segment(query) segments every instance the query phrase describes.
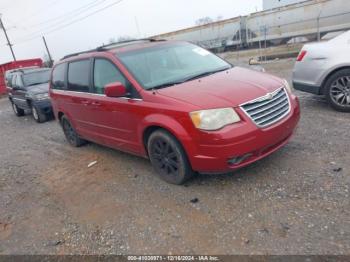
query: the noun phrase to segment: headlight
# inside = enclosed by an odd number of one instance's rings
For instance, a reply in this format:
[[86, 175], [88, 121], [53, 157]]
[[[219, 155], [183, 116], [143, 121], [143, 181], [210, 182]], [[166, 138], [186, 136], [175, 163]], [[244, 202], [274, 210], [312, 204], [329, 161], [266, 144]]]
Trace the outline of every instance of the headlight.
[[45, 100], [50, 99], [49, 94], [47, 93], [41, 93], [43, 94], [38, 94], [34, 95], [35, 100]]
[[216, 109], [204, 110], [192, 112], [191, 111], [190, 116], [195, 127], [199, 129], [211, 131], [220, 129], [227, 125], [235, 123], [240, 121], [240, 119], [238, 115], [233, 108], [224, 108], [220, 109]]
[[287, 80], [285, 79], [284, 78], [283, 83], [284, 86], [291, 94], [292, 90]]

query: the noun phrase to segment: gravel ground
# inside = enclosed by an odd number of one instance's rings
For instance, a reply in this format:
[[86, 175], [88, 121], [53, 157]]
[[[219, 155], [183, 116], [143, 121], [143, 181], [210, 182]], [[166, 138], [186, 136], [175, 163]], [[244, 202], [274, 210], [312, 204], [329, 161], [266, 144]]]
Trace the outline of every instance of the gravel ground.
[[[350, 211], [349, 206], [350, 164], [349, 158], [350, 140], [350, 114], [338, 113], [329, 108], [322, 98], [296, 92], [300, 98], [302, 110], [302, 118], [296, 134], [288, 145], [271, 156], [232, 174], [220, 175], [200, 175], [183, 186], [169, 185], [157, 178], [147, 160], [93, 144], [78, 149], [68, 146], [58, 125], [55, 121], [37, 125], [30, 116], [15, 117], [6, 98], [0, 99], [0, 254], [265, 254], [350, 254]], [[264, 66], [268, 72], [290, 79], [293, 60], [281, 60]], [[89, 162], [98, 162], [88, 169]]]

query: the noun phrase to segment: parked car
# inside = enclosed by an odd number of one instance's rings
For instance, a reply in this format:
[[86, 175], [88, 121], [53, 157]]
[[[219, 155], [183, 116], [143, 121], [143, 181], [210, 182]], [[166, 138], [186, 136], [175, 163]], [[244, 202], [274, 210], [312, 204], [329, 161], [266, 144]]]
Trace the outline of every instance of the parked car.
[[38, 68], [36, 69], [19, 69], [12, 71], [8, 77], [9, 95], [9, 99], [11, 103], [14, 113], [18, 116], [22, 116], [25, 114], [25, 110], [31, 111], [33, 117], [38, 123], [42, 123], [48, 120], [49, 117], [52, 112], [52, 108], [50, 98], [48, 93], [49, 89], [49, 85], [50, 75], [51, 69], [47, 68]]
[[40, 68], [39, 66], [32, 66], [30, 67], [24, 67], [8, 70], [5, 73], [5, 85], [8, 93], [9, 92], [10, 92], [12, 88], [10, 82], [11, 84], [12, 78], [18, 71], [19, 71], [23, 73], [28, 70], [30, 70]]
[[7, 93], [6, 78], [6, 72], [8, 76], [9, 72], [20, 68], [35, 67], [42, 67], [43, 63], [42, 59], [38, 58], [33, 58], [35, 59], [18, 60], [10, 62], [4, 64], [0, 64], [0, 95]]
[[346, 112], [350, 112], [350, 31], [326, 42], [308, 44], [303, 47], [297, 59], [293, 72], [293, 82], [294, 88], [301, 91], [319, 95], [324, 95], [331, 106], [336, 110]]
[[300, 114], [298, 99], [292, 94], [286, 81], [264, 73], [233, 66], [210, 52], [195, 45], [185, 42], [146, 40], [141, 40], [114, 44], [99, 48], [94, 51], [67, 56], [54, 66], [51, 82], [50, 94], [55, 115], [60, 122], [68, 142], [74, 146], [82, 146], [86, 140], [149, 158], [157, 174], [167, 182], [175, 184], [181, 184], [191, 177], [195, 171], [203, 173], [220, 173], [235, 170], [263, 158], [285, 145], [292, 135], [299, 120]]

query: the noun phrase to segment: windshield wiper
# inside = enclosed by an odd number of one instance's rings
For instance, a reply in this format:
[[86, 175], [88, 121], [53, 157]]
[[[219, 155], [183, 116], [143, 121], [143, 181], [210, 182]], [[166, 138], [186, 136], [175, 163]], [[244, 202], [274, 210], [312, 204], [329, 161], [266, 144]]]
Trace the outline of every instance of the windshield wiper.
[[42, 84], [41, 82], [37, 83], [33, 83], [29, 85], [26, 86], [32, 86]]
[[175, 81], [166, 83], [159, 85], [156, 86], [149, 89], [149, 90], [153, 90], [160, 89], [175, 85], [180, 84], [186, 82], [182, 80], [180, 81]]
[[226, 67], [226, 68], [210, 71], [205, 72], [185, 79], [183, 82], [185, 82], [201, 78], [207, 76], [220, 72], [225, 71], [231, 68], [232, 67]]
[[153, 90], [165, 88], [171, 86], [180, 84], [193, 80], [207, 76], [220, 72], [225, 71], [231, 68], [232, 67], [226, 67], [226, 68], [215, 70], [204, 72], [197, 75], [192, 76], [179, 81], [174, 81], [166, 83], [150, 88], [149, 90]]

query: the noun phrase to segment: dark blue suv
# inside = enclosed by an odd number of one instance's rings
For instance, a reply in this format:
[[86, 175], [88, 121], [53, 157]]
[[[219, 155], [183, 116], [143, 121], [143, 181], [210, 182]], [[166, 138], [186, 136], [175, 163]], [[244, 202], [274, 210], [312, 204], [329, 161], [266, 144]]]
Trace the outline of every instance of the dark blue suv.
[[52, 108], [50, 98], [48, 93], [49, 87], [49, 81], [50, 77], [51, 69], [47, 68], [36, 68], [34, 69], [28, 69], [24, 70], [20, 69], [13, 71], [8, 81], [9, 93], [9, 99], [12, 105], [14, 112], [17, 116], [23, 116], [25, 113], [25, 111], [31, 111], [33, 117], [38, 123], [42, 123], [48, 120], [50, 115], [52, 115]]

